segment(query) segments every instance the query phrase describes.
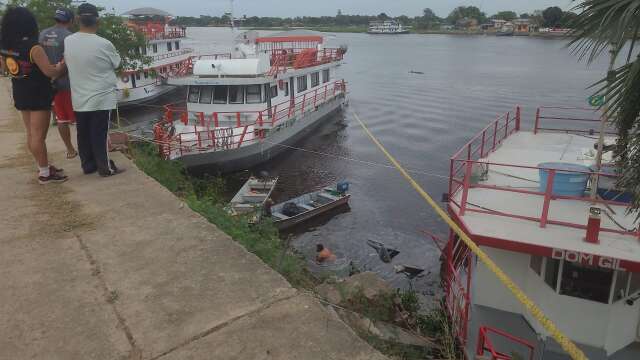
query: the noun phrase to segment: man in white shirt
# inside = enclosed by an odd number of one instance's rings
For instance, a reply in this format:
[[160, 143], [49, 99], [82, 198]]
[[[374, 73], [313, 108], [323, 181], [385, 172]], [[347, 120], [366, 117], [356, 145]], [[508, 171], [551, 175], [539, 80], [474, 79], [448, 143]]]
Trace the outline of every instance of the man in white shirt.
[[98, 10], [93, 4], [83, 3], [78, 8], [78, 15], [79, 31], [67, 37], [64, 42], [64, 57], [68, 70], [71, 86], [71, 96], [77, 124], [77, 142], [82, 168], [85, 174], [97, 172], [104, 177], [110, 176], [120, 173], [113, 161], [109, 159], [107, 140], [112, 111], [117, 107], [117, 80], [115, 71], [120, 65], [121, 59], [112, 43], [96, 34], [98, 28], [99, 18]]

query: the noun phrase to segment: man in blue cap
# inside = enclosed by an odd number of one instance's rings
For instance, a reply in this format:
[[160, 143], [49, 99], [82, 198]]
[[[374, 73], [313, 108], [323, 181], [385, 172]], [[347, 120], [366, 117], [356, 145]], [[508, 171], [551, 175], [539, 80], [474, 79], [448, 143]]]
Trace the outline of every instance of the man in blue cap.
[[82, 168], [85, 174], [97, 172], [104, 177], [112, 176], [121, 172], [109, 158], [107, 144], [109, 125], [113, 111], [117, 105], [117, 80], [115, 72], [121, 62], [121, 57], [112, 43], [96, 34], [99, 26], [99, 13], [97, 7], [88, 3], [79, 4], [77, 12], [79, 31], [65, 39], [65, 60], [71, 82], [72, 101], [77, 120], [77, 135], [78, 147]]
[[[73, 158], [78, 155], [72, 143], [69, 125], [75, 123], [75, 115], [72, 107], [69, 77], [66, 75], [56, 79], [54, 82], [55, 95], [54, 100], [54, 110], [57, 120], [58, 130], [67, 150], [67, 158]], [[40, 33], [39, 42], [43, 47], [51, 63], [58, 63], [63, 60], [64, 52], [64, 39], [73, 33], [69, 30], [73, 24], [74, 17], [73, 12], [67, 9], [61, 8], [55, 11], [54, 18], [56, 22], [54, 26], [44, 30]]]

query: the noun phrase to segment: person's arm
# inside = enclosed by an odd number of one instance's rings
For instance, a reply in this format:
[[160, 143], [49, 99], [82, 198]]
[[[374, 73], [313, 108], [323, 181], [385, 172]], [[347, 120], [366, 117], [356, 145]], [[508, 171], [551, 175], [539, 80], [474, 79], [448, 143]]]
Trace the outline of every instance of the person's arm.
[[114, 70], [120, 67], [121, 61], [121, 57], [117, 51], [115, 47], [111, 42], [107, 41], [108, 44], [107, 49], [107, 55], [109, 59], [110, 60]]
[[42, 46], [36, 45], [31, 50], [30, 55], [32, 62], [36, 64], [41, 71], [49, 78], [56, 78], [62, 75], [66, 71], [66, 67], [63, 62], [53, 65], [49, 61], [48, 57], [45, 52]]

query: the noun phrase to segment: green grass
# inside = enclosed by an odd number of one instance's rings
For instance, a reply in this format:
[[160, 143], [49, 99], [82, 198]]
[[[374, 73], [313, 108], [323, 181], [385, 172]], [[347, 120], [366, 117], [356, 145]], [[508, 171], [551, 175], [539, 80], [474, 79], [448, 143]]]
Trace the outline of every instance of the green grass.
[[247, 218], [231, 216], [224, 208], [225, 204], [224, 195], [224, 180], [220, 177], [209, 177], [199, 178], [188, 175], [182, 163], [178, 161], [165, 161], [158, 156], [156, 147], [146, 143], [133, 143], [131, 147], [131, 155], [137, 167], [183, 200], [193, 211], [197, 212], [271, 267], [283, 275], [294, 287], [310, 289], [314, 287], [316, 281], [305, 267], [305, 261], [302, 257], [286, 247], [284, 242], [279, 238], [277, 230], [270, 221], [264, 221], [256, 225], [249, 225]]

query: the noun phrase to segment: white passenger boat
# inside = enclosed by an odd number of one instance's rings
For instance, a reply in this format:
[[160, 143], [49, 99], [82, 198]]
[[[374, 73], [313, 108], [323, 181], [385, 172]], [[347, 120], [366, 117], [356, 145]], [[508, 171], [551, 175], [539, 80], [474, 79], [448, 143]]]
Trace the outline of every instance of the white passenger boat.
[[186, 35], [186, 29], [182, 27], [171, 26], [167, 25], [171, 19], [171, 14], [161, 10], [147, 7], [132, 10], [122, 14], [129, 17], [127, 24], [130, 28], [143, 34], [147, 42], [146, 46], [136, 49], [136, 52], [150, 57], [151, 63], [140, 68], [123, 72], [118, 82], [118, 106], [123, 107], [143, 103], [154, 99], [177, 89], [176, 87], [167, 84], [167, 78], [179, 72], [190, 60], [193, 50], [182, 46], [182, 40]]
[[[599, 115], [594, 110], [544, 106], [537, 111], [533, 131], [521, 130], [520, 108], [490, 124], [451, 158], [448, 203], [449, 214], [463, 230], [516, 284], [541, 309], [544, 314], [592, 360], [625, 360], [640, 359], [640, 233], [635, 213], [627, 213], [628, 202], [591, 198], [589, 188], [599, 182], [598, 192], [604, 195], [613, 186], [611, 181], [593, 182], [596, 176], [590, 169], [594, 163], [594, 145], [598, 140]], [[569, 359], [543, 327], [456, 236], [451, 232], [448, 244], [444, 249], [443, 279], [447, 309], [459, 342], [465, 350], [467, 359]], [[616, 142], [613, 133], [604, 139], [608, 142]], [[612, 171], [605, 171], [603, 177], [612, 177]], [[477, 176], [478, 168], [484, 176]]]
[[386, 34], [390, 35], [397, 34], [408, 34], [409, 30], [403, 26], [400, 22], [390, 19], [392, 20], [378, 20], [370, 22], [368, 32], [370, 34]]
[[154, 128], [155, 138], [159, 145], [161, 153], [166, 159], [181, 159], [188, 168], [205, 167], [223, 172], [230, 172], [248, 168], [271, 159], [305, 136], [313, 134], [316, 127], [341, 108], [345, 102], [346, 88], [344, 80], [336, 79], [336, 67], [341, 64], [346, 48], [325, 48], [323, 37], [309, 32], [295, 31], [276, 34], [266, 37], [259, 37], [255, 31], [239, 34], [232, 54], [214, 55], [194, 59], [192, 64], [180, 77], [168, 79], [170, 84], [189, 87], [186, 108], [167, 107], [164, 117]]

